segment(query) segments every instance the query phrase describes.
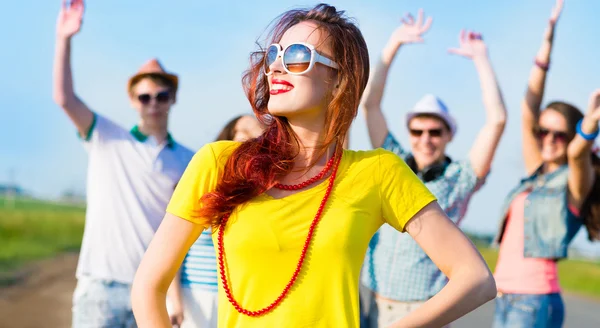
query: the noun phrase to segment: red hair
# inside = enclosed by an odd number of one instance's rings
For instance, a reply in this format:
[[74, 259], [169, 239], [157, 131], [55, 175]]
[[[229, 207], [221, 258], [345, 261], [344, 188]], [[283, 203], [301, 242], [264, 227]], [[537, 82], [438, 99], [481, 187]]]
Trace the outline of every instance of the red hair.
[[[215, 190], [204, 195], [201, 199], [202, 206], [199, 214], [210, 221], [211, 225], [218, 225], [222, 216], [230, 212], [237, 206], [263, 193], [272, 187], [293, 169], [294, 161], [299, 149], [299, 141], [285, 117], [273, 116], [268, 113], [269, 89], [268, 80], [263, 71], [265, 51], [262, 49], [251, 54], [249, 68], [245, 73], [242, 80], [245, 92], [257, 117], [268, 126], [265, 132], [260, 137], [243, 142], [227, 160], [223, 175], [218, 182]], [[321, 30], [328, 33], [334, 59], [340, 65], [337, 71], [338, 91], [329, 102], [326, 114], [323, 144], [318, 146], [316, 158], [320, 158], [332, 144], [336, 143], [335, 155], [341, 155], [344, 140], [350, 127], [352, 120], [356, 117], [361, 96], [366, 86], [369, 74], [369, 60], [366, 42], [357, 26], [341, 11], [337, 11], [335, 7], [324, 4], [320, 4], [309, 10], [290, 10], [281, 15], [269, 33], [268, 44], [277, 43], [288, 29], [301, 22], [308, 21], [315, 22]]]

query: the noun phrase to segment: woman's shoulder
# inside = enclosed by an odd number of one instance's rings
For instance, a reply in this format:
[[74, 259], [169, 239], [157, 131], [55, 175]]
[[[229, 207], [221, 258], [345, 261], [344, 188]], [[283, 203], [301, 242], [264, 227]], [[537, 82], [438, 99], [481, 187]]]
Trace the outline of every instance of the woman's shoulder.
[[241, 142], [236, 141], [224, 140], [220, 140], [222, 141], [217, 141], [206, 144], [203, 148], [205, 147], [209, 147], [213, 153], [214, 153], [217, 158], [221, 156], [226, 155], [228, 156], [232, 154], [241, 144]]
[[202, 167], [211, 166], [215, 166], [224, 165], [228, 159], [233, 153], [241, 143], [239, 142], [225, 140], [223, 141], [217, 141], [206, 144], [197, 151], [189, 166]]
[[381, 148], [370, 150], [344, 150], [344, 156], [347, 156], [349, 158], [349, 162], [360, 165], [371, 165], [376, 164], [384, 166], [388, 166], [396, 164], [400, 164], [405, 163], [399, 156], [392, 152]]

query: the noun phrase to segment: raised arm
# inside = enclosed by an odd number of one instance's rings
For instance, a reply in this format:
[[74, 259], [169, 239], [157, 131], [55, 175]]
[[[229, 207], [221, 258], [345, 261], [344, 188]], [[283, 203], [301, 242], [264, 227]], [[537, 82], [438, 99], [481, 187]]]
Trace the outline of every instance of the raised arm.
[[459, 48], [450, 49], [449, 52], [455, 54], [463, 56], [472, 60], [478, 73], [480, 82], [483, 101], [486, 113], [486, 119], [485, 123], [474, 142], [470, 151], [469, 158], [472, 166], [476, 174], [479, 178], [483, 178], [488, 174], [495, 153], [506, 124], [507, 114], [505, 106], [499, 86], [487, 52], [486, 46], [480, 34], [462, 30], [459, 37]]
[[407, 231], [438, 267], [449, 279], [448, 283], [440, 292], [430, 299], [422, 306], [399, 321], [391, 327], [440, 327], [454, 321], [492, 299], [496, 296], [496, 288], [494, 279], [485, 262], [473, 244], [445, 214], [435, 201], [417, 213], [408, 223], [406, 227]]
[[522, 144], [523, 156], [526, 170], [528, 174], [533, 173], [539, 166], [542, 162], [541, 154], [535, 134], [534, 130], [537, 126], [547, 73], [550, 63], [550, 58], [553, 42], [556, 24], [561, 13], [563, 5], [563, 0], [557, 0], [555, 6], [552, 11], [548, 25], [544, 34], [544, 38], [541, 46], [535, 58], [535, 64], [531, 70], [526, 93], [521, 105], [522, 109]]
[[592, 136], [598, 132], [598, 124], [600, 120], [600, 89], [597, 89], [590, 97], [588, 109], [580, 125], [580, 130], [588, 139], [584, 138], [579, 132], [569, 145], [567, 149], [569, 170], [568, 183], [570, 204], [580, 208], [590, 192], [596, 179], [600, 178], [595, 176], [591, 155], [591, 151], [595, 137]]
[[132, 306], [138, 327], [159, 328], [172, 328], [172, 322], [166, 310], [166, 300], [167, 292], [178, 271], [185, 256], [191, 246], [197, 239], [203, 230], [202, 226], [190, 222], [174, 215], [167, 213], [149, 246], [136, 273], [132, 289]]
[[362, 106], [365, 112], [367, 125], [372, 146], [375, 148], [381, 147], [389, 131], [387, 125], [386, 121], [381, 109], [381, 104], [389, 69], [400, 47], [404, 44], [424, 42], [421, 36], [430, 28], [433, 19], [430, 17], [424, 20], [423, 11], [419, 10], [418, 17], [415, 22], [413, 18], [409, 13], [402, 21], [402, 25], [394, 31], [385, 47], [373, 73], [370, 78], [363, 97]]
[[56, 33], [55, 56], [53, 70], [53, 99], [64, 110], [76, 127], [81, 136], [85, 137], [88, 133], [93, 121], [93, 113], [75, 94], [73, 87], [70, 58], [71, 52], [71, 38], [80, 31], [84, 10], [84, 5], [83, 0], [72, 0], [68, 6], [65, 0], [63, 0], [62, 7], [57, 20]]

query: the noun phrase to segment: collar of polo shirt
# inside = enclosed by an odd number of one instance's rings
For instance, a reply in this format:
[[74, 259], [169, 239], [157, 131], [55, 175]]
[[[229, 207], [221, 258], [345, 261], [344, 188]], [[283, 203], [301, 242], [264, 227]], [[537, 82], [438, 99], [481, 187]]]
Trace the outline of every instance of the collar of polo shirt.
[[[147, 140], [148, 136], [142, 133], [139, 128], [136, 124], [130, 131], [131, 134], [140, 142], [144, 142]], [[167, 147], [169, 148], [173, 148], [175, 143], [170, 133], [167, 133], [166, 142], [167, 140]]]

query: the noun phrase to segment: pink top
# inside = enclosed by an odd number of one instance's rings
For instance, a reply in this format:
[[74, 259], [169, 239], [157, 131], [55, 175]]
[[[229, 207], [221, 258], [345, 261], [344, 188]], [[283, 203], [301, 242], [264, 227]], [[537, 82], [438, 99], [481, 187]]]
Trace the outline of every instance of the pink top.
[[[560, 292], [560, 288], [556, 262], [550, 259], [536, 258], [524, 258], [524, 214], [525, 202], [528, 192], [524, 192], [516, 196], [510, 207], [508, 215], [505, 229], [500, 248], [498, 260], [494, 275], [498, 291], [506, 293], [533, 294], [547, 294]], [[578, 214], [577, 208], [568, 207], [574, 214]]]

